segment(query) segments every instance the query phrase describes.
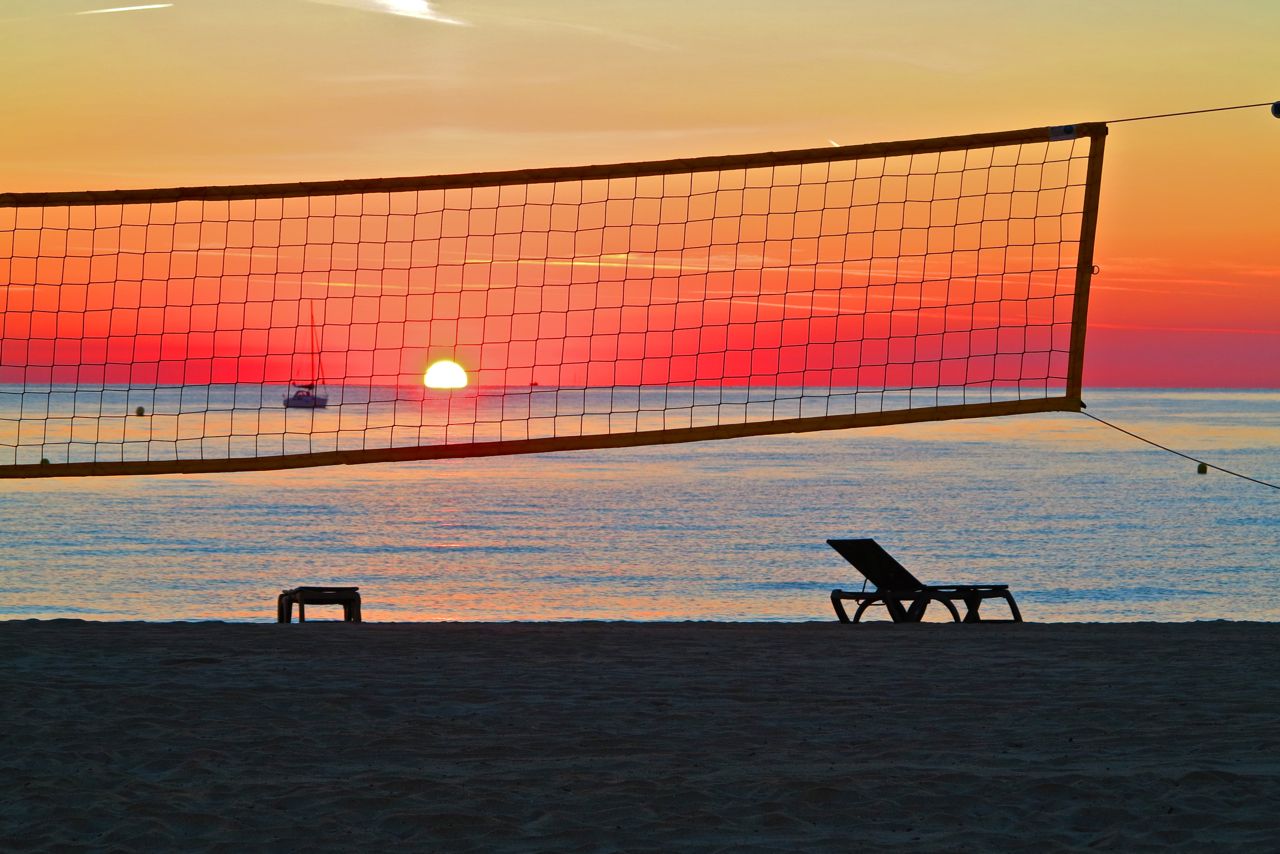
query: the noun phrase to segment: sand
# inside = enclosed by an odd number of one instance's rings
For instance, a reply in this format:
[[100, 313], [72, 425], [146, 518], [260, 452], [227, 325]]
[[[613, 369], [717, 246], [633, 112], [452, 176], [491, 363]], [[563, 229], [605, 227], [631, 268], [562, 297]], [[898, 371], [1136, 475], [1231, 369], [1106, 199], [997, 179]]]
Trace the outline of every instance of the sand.
[[636, 851], [1063, 850], [1280, 851], [1280, 625], [1236, 623], [1070, 625], [606, 624], [128, 624], [20, 621], [0, 624], [4, 748], [0, 755], [0, 850], [241, 850]]

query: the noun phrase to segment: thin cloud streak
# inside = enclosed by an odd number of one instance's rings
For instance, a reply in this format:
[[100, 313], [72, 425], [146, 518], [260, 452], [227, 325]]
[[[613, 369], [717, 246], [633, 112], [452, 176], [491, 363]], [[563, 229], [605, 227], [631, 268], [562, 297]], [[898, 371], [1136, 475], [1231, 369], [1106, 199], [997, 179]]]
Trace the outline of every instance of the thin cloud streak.
[[160, 3], [158, 4], [152, 4], [109, 8], [83, 11], [75, 13], [78, 16], [116, 13], [140, 11], [161, 9], [173, 7], [174, 3]]
[[1228, 327], [1163, 326], [1100, 322], [1090, 321], [1088, 325], [1090, 330], [1098, 329], [1168, 333], [1214, 334], [1280, 336], [1280, 329], [1267, 329]]
[[500, 27], [543, 32], [559, 30], [587, 36], [599, 40], [606, 40], [622, 44], [635, 49], [651, 52], [669, 52], [682, 50], [682, 46], [628, 31], [575, 22], [545, 18], [519, 17], [489, 14], [485, 23]]
[[468, 22], [442, 15], [436, 11], [427, 0], [310, 0], [310, 2], [343, 7], [379, 14], [383, 14], [456, 26], [471, 26]]

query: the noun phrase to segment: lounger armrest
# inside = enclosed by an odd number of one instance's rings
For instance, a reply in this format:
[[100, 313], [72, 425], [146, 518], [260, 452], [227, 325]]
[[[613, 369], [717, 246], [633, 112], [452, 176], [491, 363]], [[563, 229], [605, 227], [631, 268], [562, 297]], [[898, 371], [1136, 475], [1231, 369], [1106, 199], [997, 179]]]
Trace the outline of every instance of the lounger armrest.
[[1009, 590], [1008, 584], [944, 584], [942, 585], [928, 585], [924, 589], [933, 591], [944, 592], [977, 591], [992, 591]]

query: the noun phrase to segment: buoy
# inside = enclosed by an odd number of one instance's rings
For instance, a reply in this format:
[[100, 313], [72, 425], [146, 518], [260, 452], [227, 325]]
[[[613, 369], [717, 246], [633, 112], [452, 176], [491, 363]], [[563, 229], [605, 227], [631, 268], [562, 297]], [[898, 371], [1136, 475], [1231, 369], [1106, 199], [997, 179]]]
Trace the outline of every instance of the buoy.
[[135, 414], [140, 417], [145, 416], [145, 408], [142, 406], [138, 406], [135, 411]]
[[1208, 473], [1208, 465], [1202, 462], [1198, 464], [1197, 469], [1197, 473], [1202, 475]]
[[1271, 114], [1276, 118], [1280, 118], [1280, 101], [1276, 101], [1271, 106]]

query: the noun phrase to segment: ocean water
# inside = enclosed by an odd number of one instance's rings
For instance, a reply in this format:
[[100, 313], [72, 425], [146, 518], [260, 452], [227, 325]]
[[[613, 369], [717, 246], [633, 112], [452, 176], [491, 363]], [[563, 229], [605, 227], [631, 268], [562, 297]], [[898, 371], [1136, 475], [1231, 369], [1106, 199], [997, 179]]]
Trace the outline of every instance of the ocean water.
[[[368, 620], [827, 620], [831, 588], [857, 589], [862, 579], [824, 544], [828, 537], [874, 536], [924, 581], [1008, 583], [1029, 621], [1280, 620], [1280, 492], [1214, 472], [1198, 476], [1194, 463], [1160, 452], [1077, 414], [1053, 414], [754, 438], [663, 447], [222, 475], [0, 481], [0, 618], [272, 621], [277, 590], [300, 584], [360, 584]], [[1088, 411], [1215, 464], [1280, 483], [1280, 391], [1139, 391], [1089, 392]], [[312, 617], [335, 617], [338, 610], [321, 608]]]
[[96, 389], [67, 384], [38, 388], [17, 384], [0, 384], [0, 465], [50, 463], [191, 459], [219, 459], [589, 435], [904, 410], [912, 408], [1035, 399], [1063, 394], [1062, 387], [1036, 383], [978, 388], [857, 389], [852, 387], [744, 386], [618, 386], [597, 388], [493, 387], [453, 392], [403, 386], [324, 386], [326, 408], [287, 408], [282, 404], [292, 385], [228, 384]]

